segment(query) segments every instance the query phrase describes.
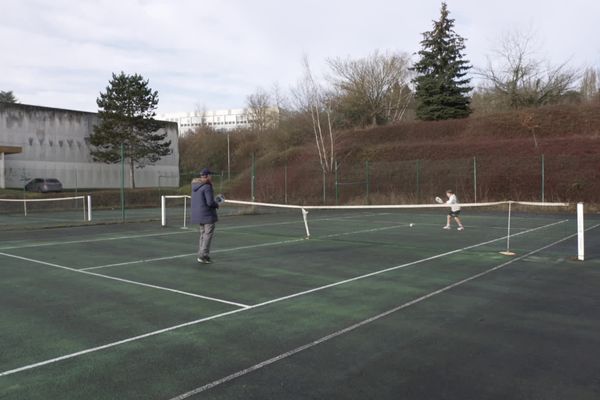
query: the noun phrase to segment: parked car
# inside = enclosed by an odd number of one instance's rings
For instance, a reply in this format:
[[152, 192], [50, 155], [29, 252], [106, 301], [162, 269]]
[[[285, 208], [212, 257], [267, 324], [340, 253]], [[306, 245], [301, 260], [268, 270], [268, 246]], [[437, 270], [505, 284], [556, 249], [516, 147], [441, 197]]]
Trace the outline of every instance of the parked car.
[[58, 179], [52, 178], [34, 178], [25, 185], [25, 190], [35, 192], [44, 192], [42, 193], [51, 192], [60, 192], [63, 190], [62, 183]]

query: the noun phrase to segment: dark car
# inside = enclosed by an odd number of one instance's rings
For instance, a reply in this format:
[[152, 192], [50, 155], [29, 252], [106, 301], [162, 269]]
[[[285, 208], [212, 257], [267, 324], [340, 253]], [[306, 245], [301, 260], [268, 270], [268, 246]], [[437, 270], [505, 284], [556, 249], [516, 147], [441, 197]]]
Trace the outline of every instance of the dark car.
[[25, 186], [25, 191], [40, 192], [44, 193], [49, 192], [60, 192], [63, 190], [62, 183], [58, 179], [52, 178], [35, 178], [28, 182]]

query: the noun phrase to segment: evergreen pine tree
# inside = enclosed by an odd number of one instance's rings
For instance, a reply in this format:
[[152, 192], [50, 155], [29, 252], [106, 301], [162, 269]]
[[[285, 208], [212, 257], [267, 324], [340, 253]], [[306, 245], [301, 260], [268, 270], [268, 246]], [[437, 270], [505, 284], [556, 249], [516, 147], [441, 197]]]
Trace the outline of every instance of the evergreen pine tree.
[[16, 97], [14, 95], [12, 91], [0, 91], [0, 102], [11, 103], [18, 103], [18, 101]]
[[130, 169], [131, 186], [135, 188], [134, 167], [142, 168], [146, 165], [155, 163], [162, 157], [171, 153], [170, 141], [166, 141], [167, 132], [159, 129], [164, 125], [154, 119], [156, 109], [158, 102], [158, 92], [151, 90], [148, 86], [149, 81], [137, 74], [127, 75], [122, 72], [118, 75], [113, 74], [105, 93], [101, 93], [97, 101], [100, 121], [90, 138], [90, 142], [94, 147], [91, 153], [94, 160], [109, 163], [121, 163], [121, 144], [124, 149], [124, 157], [128, 162]]
[[473, 88], [469, 86], [470, 78], [466, 78], [467, 72], [471, 67], [462, 52], [465, 48], [464, 39], [453, 31], [454, 21], [448, 17], [449, 13], [446, 3], [442, 2], [440, 21], [434, 21], [433, 30], [423, 33], [422, 48], [418, 53], [421, 59], [411, 68], [417, 73], [417, 77], [412, 81], [416, 84], [415, 95], [417, 103], [416, 115], [420, 120], [440, 120], [467, 117], [471, 112], [468, 94]]

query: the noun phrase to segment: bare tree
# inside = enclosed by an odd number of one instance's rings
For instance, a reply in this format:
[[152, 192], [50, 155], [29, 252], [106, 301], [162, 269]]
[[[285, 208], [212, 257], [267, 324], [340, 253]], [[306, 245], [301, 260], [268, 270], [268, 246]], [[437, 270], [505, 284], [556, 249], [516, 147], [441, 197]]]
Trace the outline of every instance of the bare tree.
[[247, 97], [247, 108], [249, 119], [251, 122], [252, 129], [260, 133], [265, 131], [268, 126], [270, 125], [271, 97], [267, 92], [260, 88], [258, 88], [255, 93], [252, 94]]
[[589, 101], [597, 97], [599, 91], [598, 82], [598, 73], [596, 69], [587, 67], [584, 72], [581, 80], [580, 87], [580, 92], [584, 100]]
[[557, 65], [553, 65], [536, 57], [536, 45], [533, 34], [516, 31], [505, 34], [501, 40], [499, 49], [495, 51], [495, 59], [491, 60], [488, 56], [488, 64], [486, 68], [478, 70], [478, 74], [485, 80], [484, 88], [487, 93], [501, 98], [508, 107], [515, 109], [531, 106], [539, 106], [558, 102], [568, 91], [572, 90], [574, 85], [578, 78], [578, 72], [568, 67], [567, 61]]
[[293, 92], [298, 108], [310, 115], [311, 124], [314, 135], [321, 168], [324, 173], [332, 173], [335, 161], [335, 147], [334, 134], [331, 119], [331, 103], [327, 98], [325, 91], [322, 87], [314, 78], [312, 74], [307, 56], [304, 56], [302, 62], [304, 71], [302, 78]]
[[342, 108], [351, 109], [354, 115], [362, 125], [368, 124], [375, 126], [378, 122], [387, 121], [393, 122], [401, 119], [410, 99], [410, 91], [407, 85], [410, 79], [409, 72], [409, 55], [402, 53], [382, 53], [376, 52], [364, 58], [355, 60], [338, 58], [327, 60], [334, 75], [330, 77], [333, 85], [338, 91], [340, 96], [339, 102]]
[[196, 128], [191, 133], [196, 133], [204, 131], [209, 128], [207, 119], [208, 109], [205, 104], [196, 103], [195, 110], [190, 122]]
[[276, 108], [280, 110], [284, 109], [288, 109], [291, 107], [288, 103], [288, 98], [282, 93], [282, 89], [278, 83], [274, 83], [272, 86], [271, 93], [272, 93], [271, 97], [273, 101], [273, 103]]

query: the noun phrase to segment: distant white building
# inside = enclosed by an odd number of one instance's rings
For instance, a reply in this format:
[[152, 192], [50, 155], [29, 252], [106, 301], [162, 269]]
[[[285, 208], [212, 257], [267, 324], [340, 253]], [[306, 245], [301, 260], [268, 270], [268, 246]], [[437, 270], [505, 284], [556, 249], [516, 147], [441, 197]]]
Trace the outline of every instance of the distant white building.
[[[203, 126], [212, 128], [218, 131], [229, 131], [241, 128], [250, 128], [252, 125], [252, 117], [246, 107], [242, 109], [208, 110], [189, 112], [179, 112], [158, 114], [155, 118], [163, 121], [176, 122], [178, 125], [179, 136], [184, 135]], [[277, 116], [279, 112], [278, 108], [269, 108], [267, 112], [272, 116]], [[276, 121], [277, 117], [270, 120]]]
[[[120, 165], [94, 161], [90, 153], [90, 136], [99, 120], [98, 114], [93, 113], [20, 104], [0, 103], [0, 188], [22, 188], [27, 181], [33, 178], [58, 178], [62, 183], [64, 188], [120, 188]], [[162, 158], [154, 164], [141, 169], [135, 168], [136, 187], [179, 187], [179, 162], [177, 125], [173, 123], [164, 123], [161, 131], [167, 133], [167, 137], [171, 142], [171, 154]], [[125, 185], [130, 186], [129, 174], [125, 175]]]

